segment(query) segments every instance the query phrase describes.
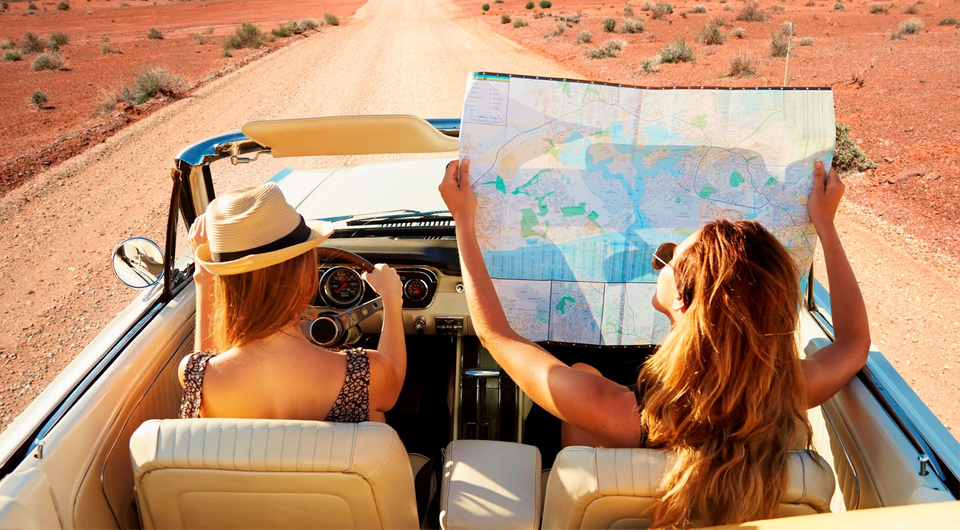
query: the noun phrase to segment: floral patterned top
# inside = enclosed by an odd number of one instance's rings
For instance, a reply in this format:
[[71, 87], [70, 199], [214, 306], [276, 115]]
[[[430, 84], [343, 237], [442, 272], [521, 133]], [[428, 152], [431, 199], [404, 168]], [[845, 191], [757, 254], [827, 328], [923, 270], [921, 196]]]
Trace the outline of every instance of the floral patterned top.
[[[370, 369], [369, 358], [363, 348], [352, 348], [343, 351], [346, 355], [346, 375], [344, 383], [332, 407], [325, 420], [333, 422], [353, 423], [369, 421], [369, 395]], [[208, 351], [191, 353], [184, 372], [184, 388], [180, 411], [180, 419], [199, 418], [202, 398], [202, 382], [206, 364], [214, 354]]]

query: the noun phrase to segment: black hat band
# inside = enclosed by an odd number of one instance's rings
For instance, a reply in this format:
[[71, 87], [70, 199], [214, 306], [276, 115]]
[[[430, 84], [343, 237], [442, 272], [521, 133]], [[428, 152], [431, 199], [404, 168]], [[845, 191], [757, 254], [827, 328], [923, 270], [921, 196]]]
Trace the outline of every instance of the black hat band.
[[233, 261], [249, 255], [258, 254], [262, 254], [279, 250], [305, 242], [310, 238], [312, 231], [306, 224], [301, 215], [299, 224], [292, 232], [281, 238], [265, 245], [245, 250], [230, 252], [222, 252], [218, 253], [211, 250], [211, 257], [213, 262], [220, 262]]

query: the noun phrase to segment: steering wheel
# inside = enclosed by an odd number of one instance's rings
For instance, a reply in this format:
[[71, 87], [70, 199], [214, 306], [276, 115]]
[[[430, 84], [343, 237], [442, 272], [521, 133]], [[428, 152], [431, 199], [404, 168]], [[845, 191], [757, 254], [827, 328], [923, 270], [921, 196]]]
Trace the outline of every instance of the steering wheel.
[[[377, 297], [356, 307], [341, 311], [313, 306], [308, 306], [301, 324], [301, 329], [307, 339], [319, 346], [326, 348], [336, 348], [344, 344], [348, 336], [349, 330], [382, 309], [383, 305], [381, 297]], [[319, 257], [332, 261], [343, 261], [356, 266], [369, 273], [374, 271], [374, 265], [359, 255], [342, 249], [327, 247], [317, 247], [316, 251]]]

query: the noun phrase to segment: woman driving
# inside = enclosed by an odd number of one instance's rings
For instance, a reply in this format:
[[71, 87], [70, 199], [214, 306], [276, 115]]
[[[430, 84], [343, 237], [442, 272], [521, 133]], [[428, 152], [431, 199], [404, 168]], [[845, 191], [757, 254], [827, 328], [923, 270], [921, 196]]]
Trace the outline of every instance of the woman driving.
[[333, 232], [329, 224], [305, 220], [288, 204], [276, 184], [270, 184], [229, 192], [215, 199], [191, 227], [189, 241], [197, 263], [194, 275], [197, 288], [195, 353], [185, 357], [178, 368], [184, 389], [180, 418], [210, 417], [321, 420], [343, 422], [384, 421], [384, 412], [392, 408], [402, 387], [406, 369], [406, 354], [401, 315], [401, 284], [396, 271], [382, 263], [363, 277], [383, 300], [383, 324], [377, 351], [365, 351], [361, 348], [331, 351], [312, 344], [300, 330], [300, 321], [318, 291], [318, 260], [315, 248]]
[[484, 346], [532, 400], [563, 421], [563, 444], [615, 447], [661, 447], [673, 450], [675, 457], [663, 480], [661, 500], [654, 512], [654, 526], [688, 526], [694, 517], [713, 526], [771, 517], [786, 486], [784, 473], [787, 451], [811, 444], [811, 428], [805, 410], [824, 403], [864, 366], [870, 343], [866, 309], [833, 221], [844, 187], [834, 171], [827, 180], [823, 164], [817, 161], [808, 209], [823, 248], [833, 305], [835, 342], [800, 360], [796, 339], [800, 298], [798, 268], [779, 241], [755, 221], [712, 221], [675, 247], [661, 246], [654, 258], [659, 273], [653, 306], [671, 319], [673, 327], [658, 351], [645, 362], [635, 388], [618, 385], [587, 365], [567, 366], [538, 345], [519, 336], [509, 326], [478, 247], [475, 225], [476, 197], [469, 184], [469, 160], [450, 162], [439, 189], [454, 219], [467, 298], [474, 329]]

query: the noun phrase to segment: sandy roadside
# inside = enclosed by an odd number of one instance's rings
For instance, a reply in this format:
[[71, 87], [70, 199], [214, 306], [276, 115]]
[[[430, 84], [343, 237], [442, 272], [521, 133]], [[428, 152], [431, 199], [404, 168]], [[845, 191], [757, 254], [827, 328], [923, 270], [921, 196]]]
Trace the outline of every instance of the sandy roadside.
[[[138, 234], [160, 240], [169, 191], [169, 166], [175, 152], [198, 139], [237, 128], [246, 120], [344, 114], [406, 113], [429, 117], [458, 117], [467, 73], [478, 70], [517, 72], [564, 77], [579, 77], [561, 65], [535, 55], [466, 16], [447, 0], [370, 0], [345, 28], [295, 43], [214, 82], [132, 126], [94, 148], [54, 168], [0, 199], [0, 300], [4, 325], [0, 331], [0, 361], [5, 369], [0, 377], [0, 427], [5, 426], [135, 294], [115, 281], [107, 259], [115, 243]], [[916, 249], [921, 248], [865, 213], [846, 209], [839, 222], [870, 309], [874, 341], [891, 359], [948, 426], [960, 425], [960, 390], [950, 374], [960, 369], [960, 323], [947, 311], [960, 304], [960, 274]], [[252, 180], [261, 180], [286, 164], [269, 158], [240, 169]]]

